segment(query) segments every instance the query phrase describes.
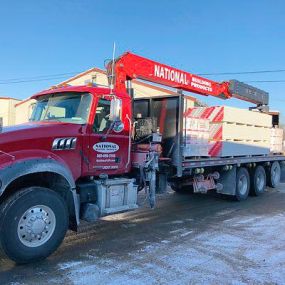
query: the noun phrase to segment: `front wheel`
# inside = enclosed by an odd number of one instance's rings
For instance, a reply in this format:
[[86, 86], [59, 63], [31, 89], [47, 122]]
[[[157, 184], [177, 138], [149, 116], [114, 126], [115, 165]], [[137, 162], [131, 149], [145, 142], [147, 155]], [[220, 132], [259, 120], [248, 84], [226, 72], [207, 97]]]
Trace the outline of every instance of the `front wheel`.
[[30, 187], [17, 192], [10, 197], [1, 206], [0, 213], [1, 217], [0, 224], [0, 229], [1, 233], [0, 240], [2, 248], [9, 258], [20, 264], [33, 262], [44, 259], [54, 252], [61, 243], [66, 233], [68, 226], [68, 211], [65, 202], [59, 194], [47, 188], [39, 187]]

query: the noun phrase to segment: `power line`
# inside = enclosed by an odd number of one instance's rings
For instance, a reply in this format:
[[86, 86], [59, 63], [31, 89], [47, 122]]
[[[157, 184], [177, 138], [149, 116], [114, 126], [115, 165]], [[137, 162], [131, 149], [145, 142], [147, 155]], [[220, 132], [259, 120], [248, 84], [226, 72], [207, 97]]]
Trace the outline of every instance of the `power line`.
[[37, 82], [44, 81], [48, 81], [56, 79], [62, 79], [67, 77], [65, 76], [60, 76], [56, 77], [44, 78], [38, 79], [22, 80], [15, 81], [5, 82], [1, 82], [0, 80], [0, 85], [2, 85], [17, 84], [22, 83]]
[[[0, 81], [0, 85], [8, 85], [24, 83], [36, 82], [47, 81], [58, 79], [63, 79], [67, 77], [65, 76], [57, 76], [59, 77], [41, 78], [37, 79], [23, 80], [12, 81], [8, 82], [4, 82]], [[249, 81], [243, 81], [246, 83], [284, 83], [285, 81], [285, 80], [253, 80]]]
[[[83, 72], [81, 71], [79, 72], [72, 72], [53, 74], [28, 77], [13, 78], [2, 80], [0, 80], [0, 85], [5, 85], [14, 84], [25, 83], [34, 82], [47, 81], [57, 79], [62, 79], [67, 77], [65, 76], [75, 75]], [[285, 72], [285, 70], [281, 69], [277, 70], [271, 70], [255, 71], [235, 72], [213, 73], [209, 73], [197, 74], [200, 75], [218, 75], [249, 74], [271, 73], [276, 72]], [[247, 83], [280, 83], [285, 82], [285, 80], [281, 79], [282, 80], [256, 80], [244, 81]]]
[[[67, 77], [65, 76], [57, 76], [59, 77], [42, 78], [38, 79], [22, 80], [15, 81], [5, 82], [0, 81], [0, 85], [8, 85], [24, 83], [34, 82], [47, 81], [58, 79], [63, 79]], [[245, 83], [284, 83], [285, 81], [285, 80], [253, 80], [249, 81], [242, 81]]]
[[254, 80], [252, 81], [244, 81], [247, 83], [270, 83], [281, 82], [285, 82], [285, 80]]
[[[49, 78], [51, 78], [61, 76], [78, 74], [84, 72], [82, 71], [75, 71], [73, 72], [60, 73], [56, 74], [42, 75], [29, 77], [25, 77], [13, 78], [8, 79], [0, 80], [1, 84], [2, 82], [9, 83], [11, 80], [13, 84], [14, 81], [29, 80], [40, 79], [48, 77]], [[285, 72], [285, 69], [278, 69], [274, 70], [269, 70], [249, 71], [231, 72], [211, 73], [197, 73], [197, 75], [225, 75], [244, 74], [253, 74], [268, 73], [272, 73]]]
[[28, 77], [12, 78], [8, 79], [0, 80], [0, 83], [14, 83], [14, 81], [23, 81], [39, 79], [51, 79], [55, 78], [56, 80], [60, 75], [60, 77], [64, 76], [77, 74], [82, 72], [82, 71], [80, 72], [74, 72], [62, 73], [56, 74], [44, 75]]
[[274, 73], [285, 72], [285, 69], [278, 69], [274, 70], [267, 70], [251, 71], [247, 71], [233, 72], [229, 72], [213, 73], [201, 73], [196, 75], [204, 75], [202, 76], [209, 75], [233, 75], [240, 74], [238, 75], [243, 74], [255, 74], [270, 73]]

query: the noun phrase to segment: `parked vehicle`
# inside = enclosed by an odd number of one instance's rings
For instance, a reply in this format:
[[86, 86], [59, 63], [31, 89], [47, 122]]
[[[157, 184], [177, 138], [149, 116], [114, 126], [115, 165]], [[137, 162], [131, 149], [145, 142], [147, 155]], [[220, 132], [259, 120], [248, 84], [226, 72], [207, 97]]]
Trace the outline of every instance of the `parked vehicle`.
[[[185, 129], [187, 129], [187, 96], [183, 94], [183, 90], [224, 99], [235, 97], [254, 103], [257, 109], [256, 116], [268, 109], [268, 93], [237, 81], [219, 83], [153, 61], [130, 53], [126, 53], [108, 65], [108, 71], [111, 88], [100, 88], [92, 86], [63, 86], [43, 91], [33, 96], [37, 101], [30, 123], [3, 128], [0, 138], [0, 239], [2, 248], [9, 258], [18, 263], [34, 262], [45, 258], [55, 251], [61, 243], [68, 228], [76, 230], [81, 218], [93, 223], [102, 216], [137, 208], [137, 192], [147, 187], [151, 207], [155, 206], [155, 191], [164, 191], [168, 182], [176, 192], [192, 191], [205, 193], [212, 188], [219, 193], [232, 196], [239, 200], [245, 200], [249, 194], [259, 195], [264, 192], [266, 185], [276, 187], [280, 180], [282, 164], [285, 160], [284, 155], [273, 153], [231, 156], [191, 155], [191, 144], [187, 144]], [[145, 80], [179, 89], [177, 96], [166, 96], [135, 98], [130, 83], [133, 78]]]

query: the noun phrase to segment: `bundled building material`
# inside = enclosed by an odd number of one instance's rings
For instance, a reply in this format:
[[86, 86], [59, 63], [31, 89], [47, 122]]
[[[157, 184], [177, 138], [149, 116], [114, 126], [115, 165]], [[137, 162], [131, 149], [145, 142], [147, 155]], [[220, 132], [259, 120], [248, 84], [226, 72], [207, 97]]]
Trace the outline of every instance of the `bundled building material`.
[[256, 155], [260, 155], [269, 154], [269, 150], [268, 143], [266, 142], [243, 141], [241, 141], [243, 140], [239, 141], [216, 141], [218, 142], [212, 141], [210, 142], [209, 151], [209, 156], [216, 157], [226, 157], [235, 156]]
[[187, 157], [188, 156], [208, 156], [209, 142], [209, 137], [210, 123], [208, 119], [206, 119], [194, 118], [189, 116], [185, 116], [184, 133], [184, 141], [183, 156]]
[[273, 153], [282, 153], [283, 151], [283, 129], [277, 128], [271, 128], [270, 133], [270, 152]]
[[270, 128], [264, 127], [260, 127], [249, 125], [244, 125], [237, 123], [219, 122], [221, 123], [210, 123], [210, 139], [216, 141], [234, 140], [241, 141], [254, 141], [258, 142], [260, 141], [269, 142], [270, 138]]
[[272, 128], [272, 116], [264, 113], [246, 110], [247, 109], [241, 109], [232, 107], [224, 106], [213, 106], [211, 107], [198, 107], [192, 108], [187, 110], [187, 115], [193, 117], [200, 118], [209, 119], [211, 123], [221, 122], [234, 123], [254, 126]]
[[222, 106], [215, 106], [213, 107], [199, 107], [188, 109], [186, 113], [188, 117], [193, 117], [201, 119], [206, 119], [210, 121], [209, 146], [208, 152], [209, 156], [219, 157], [228, 156], [260, 155], [270, 154], [270, 138], [272, 123], [272, 117], [268, 114], [230, 107]]

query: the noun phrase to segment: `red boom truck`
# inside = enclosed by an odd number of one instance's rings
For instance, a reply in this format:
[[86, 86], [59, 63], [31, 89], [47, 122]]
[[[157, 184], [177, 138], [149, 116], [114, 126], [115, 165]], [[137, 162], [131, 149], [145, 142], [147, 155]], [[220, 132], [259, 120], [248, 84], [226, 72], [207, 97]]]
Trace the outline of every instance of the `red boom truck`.
[[[185, 112], [187, 108], [187, 96], [183, 94], [183, 90], [207, 96], [213, 96], [224, 99], [234, 97], [254, 103], [259, 112], [266, 110], [268, 103], [268, 93], [234, 80], [228, 82], [218, 83], [127, 52], [109, 64], [107, 70], [112, 88], [100, 88], [92, 86], [62, 86], [41, 92], [31, 97], [37, 100], [30, 123], [4, 128], [0, 135], [0, 235], [1, 247], [8, 257], [18, 263], [32, 262], [45, 258], [55, 251], [62, 241], [68, 228], [76, 231], [80, 219], [94, 222], [97, 218], [107, 215], [137, 208], [137, 192], [146, 187], [151, 208], [155, 206], [155, 193], [157, 189], [165, 189], [167, 183], [177, 192], [192, 190], [204, 193], [214, 188], [218, 193], [232, 196], [239, 200], [245, 200], [250, 192], [256, 195], [262, 194], [266, 185], [276, 187], [280, 180], [282, 167], [285, 157], [281, 154], [210, 157], [186, 155], [183, 151], [185, 144], [184, 136]], [[167, 96], [139, 99], [134, 98], [130, 81], [136, 78], [178, 89], [177, 96]]]

